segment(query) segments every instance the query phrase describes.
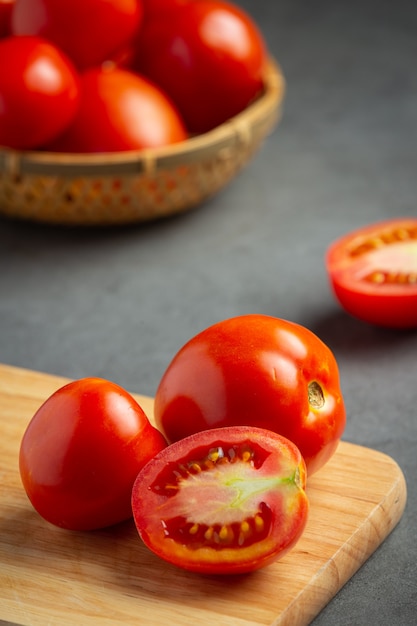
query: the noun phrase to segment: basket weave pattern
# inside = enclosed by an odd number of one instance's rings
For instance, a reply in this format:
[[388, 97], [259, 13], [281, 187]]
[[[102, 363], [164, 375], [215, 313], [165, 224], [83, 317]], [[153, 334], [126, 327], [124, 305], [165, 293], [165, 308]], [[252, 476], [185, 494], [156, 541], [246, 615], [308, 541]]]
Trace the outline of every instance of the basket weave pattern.
[[284, 81], [277, 65], [272, 60], [265, 75], [265, 92], [241, 114], [210, 132], [163, 149], [96, 155], [70, 155], [35, 152], [17, 152], [5, 149], [0, 151], [0, 212], [10, 217], [55, 224], [80, 225], [101, 225], [122, 224], [152, 220], [191, 209], [219, 191], [233, 179], [259, 149], [266, 136], [273, 130], [279, 119], [284, 92]]

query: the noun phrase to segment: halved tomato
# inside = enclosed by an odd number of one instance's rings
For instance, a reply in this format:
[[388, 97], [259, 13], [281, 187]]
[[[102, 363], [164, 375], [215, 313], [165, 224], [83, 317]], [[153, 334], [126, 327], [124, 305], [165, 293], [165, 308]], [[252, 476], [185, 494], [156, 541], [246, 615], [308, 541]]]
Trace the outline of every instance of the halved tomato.
[[333, 291], [341, 306], [350, 314], [362, 320], [376, 325], [394, 328], [409, 328], [417, 326], [417, 218], [398, 218], [370, 225], [351, 232], [337, 240], [329, 247], [326, 257], [326, 265]]
[[308, 513], [308, 500], [305, 492], [306, 470], [304, 461], [297, 447], [287, 439], [275, 433], [262, 429], [242, 426], [202, 431], [172, 444], [155, 456], [139, 473], [132, 491], [132, 510], [140, 537], [153, 552], [168, 562], [188, 570], [201, 573], [232, 574], [249, 572], [269, 564], [285, 555], [296, 543], [304, 530]]

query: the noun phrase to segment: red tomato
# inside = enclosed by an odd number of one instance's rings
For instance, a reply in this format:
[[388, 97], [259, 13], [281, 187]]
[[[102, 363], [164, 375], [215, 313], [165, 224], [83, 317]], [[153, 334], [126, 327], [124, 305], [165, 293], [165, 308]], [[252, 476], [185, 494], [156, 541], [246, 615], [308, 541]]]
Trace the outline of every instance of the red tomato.
[[187, 136], [183, 122], [171, 103], [163, 93], [146, 79], [113, 65], [87, 70], [81, 77], [81, 103], [76, 117], [63, 136], [51, 145], [48, 149], [70, 152], [108, 152], [160, 147], [185, 140]]
[[308, 513], [308, 500], [305, 492], [306, 474], [304, 461], [295, 445], [275, 433], [251, 427], [235, 427], [200, 432], [167, 447], [145, 466], [136, 479], [132, 493], [132, 510], [139, 534], [146, 545], [155, 553], [170, 563], [188, 570], [208, 574], [234, 574], [247, 572], [261, 568], [284, 556], [296, 543], [304, 530]]
[[343, 308], [352, 315], [371, 324], [395, 328], [406, 328], [417, 327], [417, 218], [399, 218], [363, 227], [340, 238], [331, 245], [326, 255], [326, 266], [334, 293]]
[[136, 59], [133, 67], [156, 82], [174, 101], [182, 115], [190, 132], [201, 133], [210, 130], [243, 110], [262, 90], [266, 56], [266, 47], [262, 36], [255, 23], [241, 8], [221, 0], [201, 0], [187, 3], [168, 20], [146, 21], [138, 39]]
[[77, 73], [68, 59], [53, 45], [39, 37], [23, 37], [11, 36], [0, 41], [0, 145], [18, 149], [33, 149], [51, 140], [68, 126], [75, 114], [79, 103], [79, 81]]
[[21, 479], [30, 501], [39, 514], [50, 523], [72, 530], [91, 530], [115, 524], [131, 517], [131, 492], [134, 481], [140, 469], [166, 445], [164, 438], [150, 423], [142, 409], [129, 393], [114, 383], [99, 378], [85, 378], [65, 385], [48, 398], [35, 414], [29, 424], [22, 439], [19, 458]]
[[69, 55], [75, 64], [82, 69], [99, 64], [111, 57], [127, 44], [136, 34], [142, 22], [142, 0], [16, 0], [12, 18], [12, 27], [14, 34], [37, 35], [43, 36], [58, 46]]
[[330, 349], [313, 333], [300, 325], [272, 317], [254, 314], [241, 316], [222, 321], [202, 331], [185, 344], [174, 357], [161, 379], [155, 398], [155, 416], [157, 425], [171, 443], [201, 430], [236, 425], [247, 425], [265, 428], [285, 436], [297, 445], [305, 459], [309, 475], [323, 466], [335, 451], [345, 426], [345, 409], [339, 382], [338, 366]]
[[172, 18], [172, 16], [177, 10], [190, 2], [194, 1], [196, 0], [142, 0], [143, 10], [143, 20], [156, 19], [159, 21], [165, 21]]
[[11, 19], [12, 11], [15, 0], [0, 0], [0, 38], [6, 37], [11, 35]]

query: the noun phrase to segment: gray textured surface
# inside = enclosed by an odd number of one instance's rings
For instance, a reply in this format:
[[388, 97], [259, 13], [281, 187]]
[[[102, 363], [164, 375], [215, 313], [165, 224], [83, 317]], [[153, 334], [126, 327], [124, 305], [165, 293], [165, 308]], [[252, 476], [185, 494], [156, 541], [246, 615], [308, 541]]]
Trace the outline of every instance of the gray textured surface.
[[108, 230], [61, 229], [0, 220], [0, 362], [72, 377], [100, 375], [133, 390], [152, 395], [165, 368], [175, 351], [192, 335], [219, 319], [248, 312], [260, 312], [290, 319], [313, 329], [333, 350], [339, 362], [348, 415], [345, 439], [389, 453], [401, 465], [408, 483], [408, 503], [403, 519], [389, 538], [317, 618], [314, 626], [411, 626], [417, 623], [417, 460], [417, 332], [398, 333], [374, 328], [349, 318], [336, 306], [328, 286], [322, 257], [329, 243], [344, 232], [368, 223], [397, 216], [417, 215], [416, 203], [417, 189], [417, 5], [410, 1], [350, 2], [279, 0], [241, 0], [261, 26], [271, 50], [282, 65], [288, 84], [284, 121], [252, 163], [221, 195], [187, 215], [148, 225]]

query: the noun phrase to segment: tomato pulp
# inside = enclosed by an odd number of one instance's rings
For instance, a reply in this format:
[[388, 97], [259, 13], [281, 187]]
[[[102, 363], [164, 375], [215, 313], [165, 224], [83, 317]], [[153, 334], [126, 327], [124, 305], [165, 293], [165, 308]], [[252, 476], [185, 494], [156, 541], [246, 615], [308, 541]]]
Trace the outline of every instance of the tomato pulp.
[[22, 483], [33, 506], [44, 519], [60, 527], [75, 530], [89, 530], [109, 526], [131, 517], [131, 489], [138, 472], [156, 453], [167, 445], [160, 432], [151, 425], [141, 407], [129, 393], [114, 383], [99, 378], [85, 378], [68, 384], [59, 389], [46, 400], [34, 415], [23, 436], [20, 449], [19, 464]]
[[156, 424], [170, 443], [201, 430], [226, 426], [247, 425], [265, 428], [285, 436], [297, 445], [306, 461], [308, 473], [312, 474], [325, 464], [335, 451], [345, 426], [345, 408], [340, 386], [338, 365], [330, 349], [313, 333], [303, 326], [274, 317], [254, 314], [240, 316], [222, 321], [202, 331], [185, 344], [174, 357], [163, 375], [155, 396], [155, 412]]
[[139, 473], [132, 490], [132, 510], [139, 534], [146, 545], [158, 556], [175, 565], [191, 571], [209, 574], [231, 574], [244, 573], [263, 567], [284, 556], [296, 543], [304, 530], [308, 514], [308, 500], [305, 492], [306, 472], [304, 461], [295, 445], [275, 433], [252, 427], [231, 427], [199, 432], [169, 446], [155, 456]]
[[395, 328], [408, 328], [417, 327], [417, 218], [398, 218], [363, 227], [340, 238], [329, 247], [326, 257], [326, 265], [331, 285], [337, 300], [348, 313], [359, 319], [376, 325]]

